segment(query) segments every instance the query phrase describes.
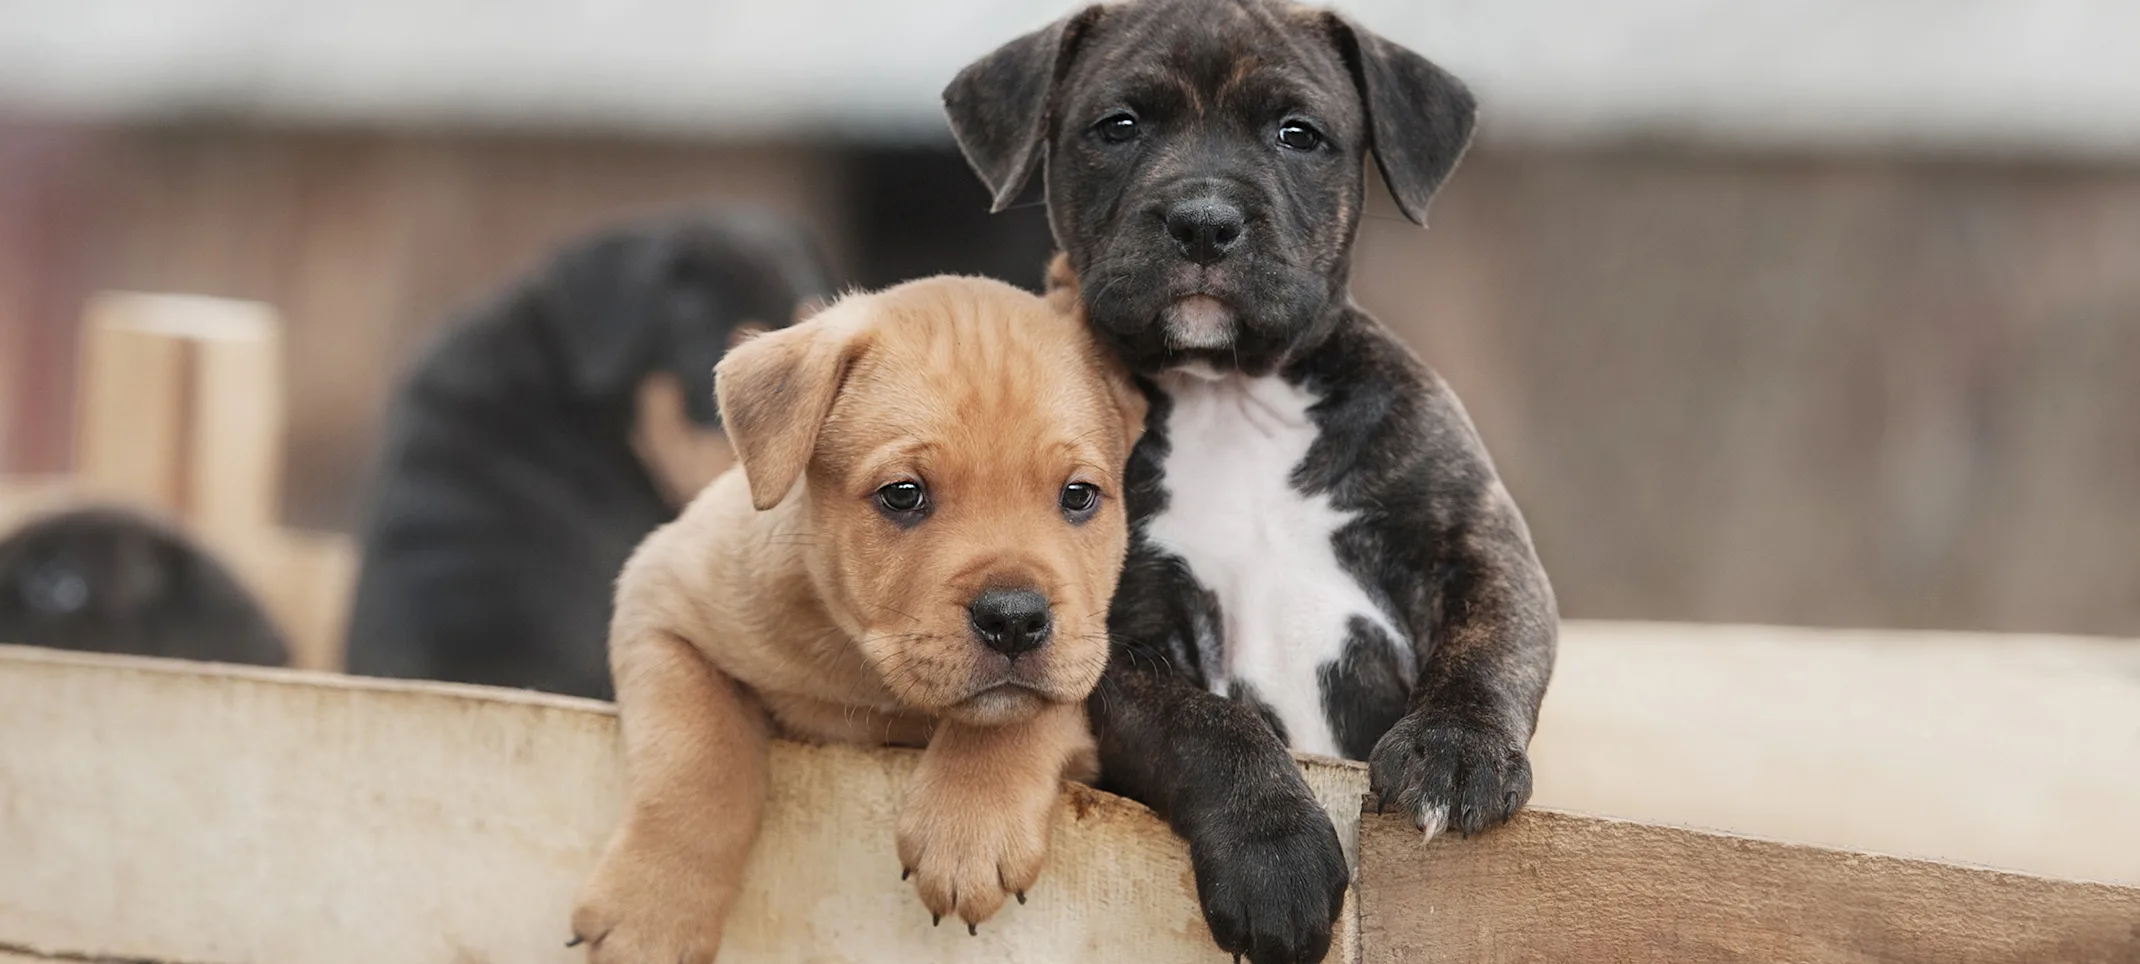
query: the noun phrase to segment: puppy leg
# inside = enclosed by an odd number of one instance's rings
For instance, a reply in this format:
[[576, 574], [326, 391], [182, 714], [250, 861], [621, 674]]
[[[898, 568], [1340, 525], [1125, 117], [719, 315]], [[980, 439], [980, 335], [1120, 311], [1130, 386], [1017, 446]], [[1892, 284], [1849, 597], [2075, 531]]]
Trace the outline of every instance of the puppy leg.
[[1527, 749], [1555, 658], [1558, 620], [1554, 597], [1519, 514], [1499, 484], [1480, 494], [1480, 507], [1465, 532], [1434, 535], [1427, 543], [1446, 547], [1435, 568], [1445, 585], [1464, 587], [1465, 593], [1445, 601], [1434, 615], [1433, 647], [1425, 652], [1409, 713], [1380, 738], [1369, 756], [1371, 788], [1380, 806], [1408, 812], [1428, 838], [1446, 828], [1467, 836], [1508, 820], [1528, 801], [1533, 787]]
[[1069, 768], [1089, 769], [1092, 743], [1082, 705], [1050, 705], [1028, 722], [998, 727], [973, 727], [947, 721], [939, 725], [923, 755], [899, 817], [898, 851], [926, 906], [939, 919], [954, 912], [972, 928], [998, 911], [1008, 895], [1022, 896], [1035, 882], [1043, 866], [1062, 779]]
[[1283, 743], [1252, 707], [1208, 692], [1157, 656], [1118, 644], [1104, 678], [1088, 704], [1093, 714], [1104, 786], [1151, 806], [1188, 842], [1200, 902], [1209, 929], [1220, 949], [1258, 964], [1315, 964], [1327, 955], [1350, 875], [1337, 834]]
[[630, 786], [629, 812], [579, 896], [572, 924], [576, 939], [587, 942], [593, 964], [707, 964], [714, 960], [748, 855], [759, 828], [767, 782], [768, 730], [761, 711], [738, 684], [719, 672], [685, 641], [665, 632], [627, 634], [612, 646]]

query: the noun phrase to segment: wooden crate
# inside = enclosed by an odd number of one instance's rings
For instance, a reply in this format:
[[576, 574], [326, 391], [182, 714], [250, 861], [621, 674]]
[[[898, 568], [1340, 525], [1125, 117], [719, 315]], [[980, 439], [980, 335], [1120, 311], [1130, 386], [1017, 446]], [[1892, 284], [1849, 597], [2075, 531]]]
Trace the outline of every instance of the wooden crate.
[[[572, 894], [619, 814], [621, 777], [614, 717], [605, 703], [481, 689], [0, 647], [0, 950], [72, 960], [115, 958], [219, 964], [578, 962], [563, 943]], [[1358, 888], [1333, 962], [1933, 962], [2129, 964], [2140, 957], [2140, 889], [2048, 879], [1543, 811], [1484, 836], [1422, 843], [1401, 817], [1357, 819], [1364, 776], [1356, 765], [1304, 762], [1311, 781], [1358, 850]], [[898, 873], [891, 816], [911, 753], [781, 743], [775, 750], [772, 801], [723, 962], [1223, 962], [1200, 923], [1184, 846], [1142, 807], [1089, 789], [1068, 788], [1049, 868], [1028, 905], [1011, 907], [973, 938], [957, 927], [935, 927]]]

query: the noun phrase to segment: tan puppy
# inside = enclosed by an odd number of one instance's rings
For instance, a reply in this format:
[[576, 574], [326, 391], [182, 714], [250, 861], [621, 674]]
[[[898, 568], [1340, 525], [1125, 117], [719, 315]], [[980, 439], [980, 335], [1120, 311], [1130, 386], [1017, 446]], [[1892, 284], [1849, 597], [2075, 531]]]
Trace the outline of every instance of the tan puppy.
[[1094, 752], [1082, 706], [1108, 658], [1105, 618], [1126, 548], [1121, 471], [1146, 416], [1143, 397], [1078, 319], [1001, 282], [947, 276], [842, 299], [805, 323], [744, 341], [718, 365], [717, 396], [740, 462], [638, 548], [620, 577], [610, 645], [631, 786], [628, 814], [580, 897], [573, 925], [599, 964], [707, 962], [715, 955], [763, 809], [769, 737], [926, 746], [898, 822], [897, 849], [930, 912], [981, 922], [1034, 882], [1042, 866], [1061, 778], [1090, 776]]

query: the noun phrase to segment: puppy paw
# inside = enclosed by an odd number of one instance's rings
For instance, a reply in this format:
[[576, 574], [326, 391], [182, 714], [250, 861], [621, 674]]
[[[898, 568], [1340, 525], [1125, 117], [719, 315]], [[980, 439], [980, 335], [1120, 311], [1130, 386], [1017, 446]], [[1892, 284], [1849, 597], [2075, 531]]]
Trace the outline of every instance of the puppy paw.
[[1013, 895], [1022, 903], [1043, 869], [1053, 820], [1054, 786], [1044, 794], [1027, 794], [1025, 799], [963, 795], [937, 789], [925, 781], [911, 793], [900, 815], [897, 839], [899, 858], [928, 911], [938, 920], [954, 915], [966, 923], [970, 932], [997, 912]]
[[1446, 828], [1467, 836], [1508, 820], [1530, 799], [1533, 778], [1523, 743], [1495, 727], [1464, 719], [1415, 713], [1402, 719], [1377, 744], [1370, 756], [1370, 785], [1384, 809], [1393, 808], [1412, 814], [1416, 824], [1429, 839]]
[[1208, 927], [1220, 949], [1258, 964], [1317, 964], [1327, 955], [1350, 876], [1338, 837], [1327, 815], [1306, 793], [1276, 806], [1249, 808], [1211, 819], [1191, 839], [1191, 853], [1199, 895]]
[[714, 879], [715, 871], [688, 857], [689, 848], [661, 846], [644, 833], [626, 827], [606, 851], [590, 880], [581, 888], [572, 919], [573, 946], [585, 946], [590, 964], [712, 964], [718, 951], [733, 886]]

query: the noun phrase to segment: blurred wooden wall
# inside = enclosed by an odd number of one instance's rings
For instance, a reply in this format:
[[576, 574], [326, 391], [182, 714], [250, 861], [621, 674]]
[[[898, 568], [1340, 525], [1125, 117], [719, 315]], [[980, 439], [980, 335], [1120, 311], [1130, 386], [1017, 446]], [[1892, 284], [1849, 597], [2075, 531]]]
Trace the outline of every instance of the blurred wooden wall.
[[0, 116], [0, 473], [53, 473], [67, 468], [69, 454], [67, 416], [73, 393], [74, 337], [83, 294], [90, 281], [88, 268], [101, 224], [97, 140], [84, 131], [66, 125]]
[[[2140, 331], [2140, 170], [1899, 159], [1781, 158], [1654, 151], [1475, 151], [1434, 206], [1432, 231], [1417, 230], [1381, 203], [1363, 229], [1356, 280], [1359, 299], [1409, 338], [1461, 392], [1525, 508], [1569, 615], [2140, 635]], [[91, 172], [98, 230], [66, 241], [82, 252], [70, 296], [104, 286], [265, 299], [288, 319], [291, 386], [287, 522], [343, 526], [353, 517], [381, 406], [399, 367], [449, 313], [532, 265], [561, 238], [622, 215], [700, 199], [750, 199], [792, 212], [816, 228], [849, 278], [931, 270], [1008, 271], [1047, 246], [1038, 210], [1010, 211], [985, 247], [929, 242], [931, 230], [972, 240], [974, 226], [954, 213], [984, 203], [947, 149], [876, 163], [858, 149], [194, 128], [106, 132], [66, 170]], [[0, 278], [18, 277], [22, 232], [0, 227]], [[0, 151], [0, 206], [10, 191]]]
[[1457, 172], [1423, 233], [1384, 209], [1363, 230], [1356, 288], [1361, 301], [1410, 338], [1465, 398], [1527, 514], [1569, 615], [2140, 635], [2140, 199], [2140, 170], [1656, 154], [1511, 155], [1479, 152]]
[[79, 287], [195, 293], [266, 301], [281, 310], [288, 327], [291, 434], [285, 505], [291, 523], [312, 527], [345, 527], [355, 518], [384, 399], [403, 366], [441, 324], [536, 265], [562, 240], [614, 220], [691, 203], [750, 202], [786, 212], [808, 224], [837, 257], [840, 231], [829, 161], [811, 152], [780, 148], [626, 144], [574, 139], [274, 132], [210, 127], [106, 133], [95, 141], [102, 228], [88, 244], [91, 266]]

